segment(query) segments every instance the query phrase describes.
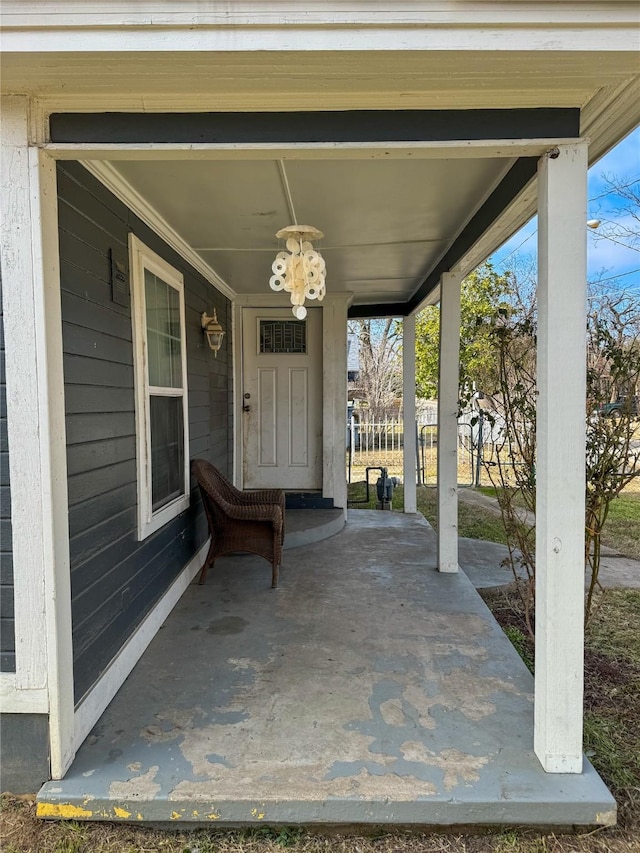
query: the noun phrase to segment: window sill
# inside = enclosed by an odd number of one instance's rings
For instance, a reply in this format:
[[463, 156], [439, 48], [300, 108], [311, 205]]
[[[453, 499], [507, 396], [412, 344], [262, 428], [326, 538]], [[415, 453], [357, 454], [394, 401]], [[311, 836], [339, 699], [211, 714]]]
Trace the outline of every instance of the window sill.
[[182, 495], [155, 513], [148, 519], [139, 521], [138, 530], [138, 541], [142, 541], [147, 538], [183, 512], [190, 506], [190, 495]]

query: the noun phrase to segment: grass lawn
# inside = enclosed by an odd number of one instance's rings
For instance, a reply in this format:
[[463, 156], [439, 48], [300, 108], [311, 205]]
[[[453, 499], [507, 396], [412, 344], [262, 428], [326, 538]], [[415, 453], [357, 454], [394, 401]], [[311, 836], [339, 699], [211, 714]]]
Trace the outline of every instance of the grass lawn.
[[[619, 810], [619, 824], [633, 833], [634, 849], [640, 851], [640, 630], [640, 590], [617, 589], [608, 591], [601, 606], [590, 622], [585, 636], [585, 752], [617, 799]], [[511, 586], [482, 591], [483, 598], [529, 668], [533, 669], [534, 649], [521, 616], [520, 602]]]
[[[33, 801], [4, 795], [0, 824], [0, 849], [5, 853], [275, 853], [287, 848], [297, 853], [507, 853], [640, 853], [640, 591], [610, 590], [589, 627], [586, 639], [585, 672], [585, 751], [619, 801], [619, 826], [569, 836], [513, 829], [479, 834], [406, 834], [398, 830], [369, 837], [304, 832], [295, 828], [268, 828], [228, 831], [213, 830], [171, 831], [102, 823], [46, 822], [35, 820]], [[485, 600], [526, 662], [533, 667], [533, 650], [522, 624], [518, 600], [510, 586], [485, 593]], [[499, 516], [481, 508], [460, 503], [459, 534], [504, 543], [504, 535]], [[636, 524], [630, 535], [632, 548], [640, 533], [640, 494], [618, 499], [611, 518], [614, 547], [628, 535], [629, 519]], [[436, 521], [436, 491], [424, 486], [418, 490], [418, 508], [433, 525]], [[350, 497], [364, 497], [364, 484], [353, 485]], [[394, 493], [394, 509], [402, 509], [402, 488]]]
[[640, 560], [640, 491], [632, 491], [624, 493], [612, 502], [604, 529], [602, 538], [605, 545], [614, 548], [627, 556]]
[[[223, 831], [201, 830], [171, 832], [123, 825], [66, 823], [44, 824], [31, 817], [32, 806], [27, 802], [13, 802], [5, 798], [4, 825], [9, 831], [2, 853], [282, 853], [286, 848], [295, 853], [638, 853], [637, 836], [632, 830], [612, 829], [574, 835], [543, 834], [533, 831], [513, 829], [480, 834], [420, 834], [397, 831], [370, 836], [307, 833], [293, 828]], [[15, 842], [18, 834], [23, 840]]]
[[[604, 527], [602, 539], [604, 545], [613, 548], [626, 556], [640, 560], [640, 483], [636, 482], [611, 503], [607, 520]], [[496, 491], [493, 487], [481, 486], [477, 490], [488, 497], [496, 498]], [[519, 505], [523, 505], [521, 501], [515, 501]], [[497, 539], [493, 541], [503, 541]]]
[[[458, 523], [460, 536], [502, 543], [506, 545], [506, 537], [500, 517], [482, 508], [466, 504], [460, 501]], [[419, 486], [417, 490], [417, 508], [435, 529], [437, 526], [437, 491], [435, 487], [429, 486]], [[350, 486], [349, 493], [349, 500], [363, 500], [366, 496], [365, 483], [355, 483]], [[402, 511], [404, 507], [403, 487], [400, 486], [394, 489], [392, 505], [394, 510]], [[353, 508], [376, 509], [375, 485], [370, 491], [371, 500], [367, 503], [349, 503]]]

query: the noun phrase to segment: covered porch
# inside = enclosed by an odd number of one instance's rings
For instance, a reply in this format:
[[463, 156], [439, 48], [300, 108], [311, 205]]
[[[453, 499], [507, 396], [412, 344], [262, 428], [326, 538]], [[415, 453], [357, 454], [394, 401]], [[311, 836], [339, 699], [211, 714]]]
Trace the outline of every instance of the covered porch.
[[[438, 573], [436, 533], [420, 515], [350, 511], [347, 526], [331, 538], [285, 551], [279, 590], [270, 591], [268, 564], [257, 558], [239, 555], [221, 559], [203, 587], [189, 587], [79, 751], [64, 780], [48, 782], [39, 794], [39, 816], [99, 820], [216, 822], [221, 825], [274, 824], [376, 825], [386, 823], [442, 826], [514, 824], [575, 825], [609, 824], [615, 821], [615, 802], [587, 760], [580, 774], [545, 773], [533, 749], [533, 679], [464, 572]], [[482, 587], [482, 543], [460, 541], [460, 564]]]
[[[23, 791], [48, 777], [41, 813], [156, 820], [214, 815], [225, 821], [378, 822], [391, 813], [398, 822], [609, 822], [613, 813], [608, 795], [585, 797], [594, 774], [582, 768], [582, 652], [586, 169], [638, 122], [637, 18], [629, 3], [554, 4], [483, 4], [478, 8], [366, 4], [344, 13], [323, 2], [311, 13], [286, 0], [260, 12], [233, 3], [223, 10], [161, 0], [125, 17], [70, 0], [49, 14], [37, 3], [10, 4], [2, 23], [3, 305], [6, 347], [7, 431], [11, 560], [5, 616], [11, 628], [0, 689]], [[531, 680], [458, 569], [456, 447], [461, 281], [537, 211], [539, 218], [537, 653], [535, 715]], [[206, 528], [187, 460], [206, 457], [240, 487], [300, 489], [345, 512], [346, 319], [403, 317], [405, 419], [413, 421], [416, 312], [440, 302], [438, 540], [413, 518], [386, 517], [384, 534], [352, 521], [333, 541], [286, 553], [280, 593], [261, 592], [263, 566], [236, 571], [234, 557], [203, 591], [189, 585], [206, 552]], [[263, 321], [292, 320], [291, 305], [267, 285], [280, 231], [287, 223], [315, 225], [326, 234], [327, 298], [309, 311], [308, 352], [258, 351]], [[182, 399], [182, 416], [161, 457], [179, 483], [176, 500], [159, 507], [153, 497], [150, 408]], [[165, 330], [182, 368], [178, 385], [158, 385], [150, 377], [144, 345]], [[155, 327], [144, 316], [148, 272], [180, 303], [180, 322], [166, 310]], [[405, 445], [405, 511], [415, 512], [415, 446]], [[215, 310], [226, 334], [220, 352], [209, 351], [201, 322]], [[270, 483], [252, 480], [262, 448], [264, 468], [277, 479]]]

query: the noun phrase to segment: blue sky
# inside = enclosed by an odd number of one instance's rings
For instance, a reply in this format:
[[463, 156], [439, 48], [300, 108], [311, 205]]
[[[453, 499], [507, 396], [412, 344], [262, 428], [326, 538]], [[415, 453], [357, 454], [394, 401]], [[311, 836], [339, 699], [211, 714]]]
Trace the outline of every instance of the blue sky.
[[[640, 181], [640, 126], [630, 134], [606, 155], [590, 168], [588, 176], [588, 218], [603, 221], [621, 217], [620, 204], [612, 195], [606, 193], [606, 187], [603, 175], [619, 177], [625, 183], [633, 180]], [[640, 288], [640, 251], [628, 248], [604, 239], [595, 240], [595, 232], [588, 231], [588, 249], [587, 270], [589, 279], [619, 277], [619, 287], [636, 290]], [[520, 257], [535, 258], [537, 246], [537, 218], [534, 217], [496, 252], [490, 260], [500, 272]]]

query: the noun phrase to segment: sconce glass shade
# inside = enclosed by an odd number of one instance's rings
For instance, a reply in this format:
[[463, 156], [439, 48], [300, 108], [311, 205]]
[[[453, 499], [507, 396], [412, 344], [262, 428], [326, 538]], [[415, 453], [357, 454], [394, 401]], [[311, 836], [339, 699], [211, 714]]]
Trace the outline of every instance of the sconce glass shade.
[[217, 357], [217, 352], [220, 350], [225, 333], [217, 318], [216, 308], [210, 317], [204, 312], [201, 318], [201, 325], [205, 332], [210, 349], [214, 352], [215, 357]]
[[272, 266], [272, 275], [269, 282], [271, 289], [275, 291], [286, 291], [291, 294], [292, 312], [297, 319], [305, 319], [307, 311], [304, 305], [305, 299], [322, 301], [326, 292], [325, 283], [326, 264], [320, 252], [313, 246], [311, 241], [322, 239], [325, 234], [312, 226], [291, 225], [278, 231], [275, 236], [286, 241], [287, 251], [278, 252]]

